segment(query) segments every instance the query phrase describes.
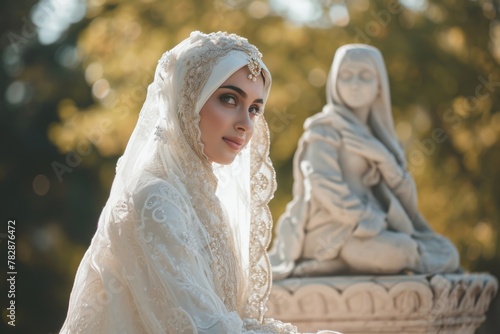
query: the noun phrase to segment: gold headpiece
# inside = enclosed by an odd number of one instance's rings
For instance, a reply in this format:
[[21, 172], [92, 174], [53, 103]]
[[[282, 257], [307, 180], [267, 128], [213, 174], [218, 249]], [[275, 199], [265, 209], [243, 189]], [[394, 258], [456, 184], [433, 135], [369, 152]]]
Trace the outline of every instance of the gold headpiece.
[[250, 72], [249, 76], [248, 74], [248, 79], [253, 80], [251, 81], [256, 81], [258, 76], [261, 74], [262, 68], [257, 58], [251, 56], [248, 60], [248, 68]]

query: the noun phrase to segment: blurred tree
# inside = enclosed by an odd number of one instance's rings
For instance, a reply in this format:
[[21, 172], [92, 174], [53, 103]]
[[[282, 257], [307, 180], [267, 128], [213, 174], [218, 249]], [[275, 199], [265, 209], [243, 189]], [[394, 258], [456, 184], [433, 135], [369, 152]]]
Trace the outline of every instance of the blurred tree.
[[[35, 1], [9, 2], [1, 15], [3, 64], [0, 74], [0, 86], [5, 98], [1, 103], [2, 156], [0, 162], [1, 198], [7, 216], [18, 221], [18, 310], [18, 332], [56, 332], [62, 325], [76, 268], [94, 232], [100, 211], [106, 200], [114, 174], [115, 161], [123, 151], [136, 121], [157, 61], [163, 53], [188, 36], [192, 30], [211, 31], [226, 30], [246, 37], [259, 47], [273, 76], [273, 86], [266, 113], [272, 136], [271, 157], [276, 169], [279, 188], [271, 205], [274, 218], [278, 218], [291, 198], [292, 179], [292, 160], [304, 119], [320, 111], [325, 102], [324, 85], [335, 50], [341, 45], [355, 42], [372, 44], [383, 52], [389, 73], [397, 132], [407, 151], [409, 168], [416, 178], [421, 210], [435, 229], [449, 237], [458, 246], [465, 269], [491, 272], [500, 278], [499, 260], [500, 190], [498, 167], [500, 160], [500, 104], [498, 92], [500, 88], [500, 29], [497, 4], [489, 0], [467, 1], [401, 1], [407, 8], [395, 0], [349, 0], [345, 8], [342, 1], [307, 0], [294, 2], [251, 0], [176, 1], [134, 0], [88, 0], [85, 18], [71, 27], [54, 43], [42, 46], [31, 31], [33, 18], [28, 14]], [[498, 320], [491, 316], [484, 333], [499, 332]]]
[[[99, 185], [96, 171], [89, 169], [78, 170], [64, 182], [59, 182], [52, 170], [51, 163], [64, 158], [46, 136], [49, 124], [59, 120], [57, 109], [60, 100], [69, 97], [82, 106], [91, 104], [90, 94], [74, 50], [79, 31], [86, 25], [87, 20], [68, 29], [59, 41], [50, 45], [40, 45], [32, 9], [36, 0], [4, 3], [1, 15], [2, 29], [1, 47], [3, 63], [0, 72], [0, 85], [3, 98], [0, 103], [1, 122], [0, 199], [5, 227], [8, 219], [16, 219], [16, 302], [16, 333], [48, 332], [57, 330], [67, 303], [68, 292], [72, 285], [68, 268], [75, 269], [91, 236], [98, 209], [105, 197]], [[7, 333], [15, 328], [6, 325], [7, 292], [2, 300], [2, 332]], [[48, 5], [40, 9], [47, 10], [40, 16], [35, 16], [38, 20], [55, 12], [55, 8]], [[6, 281], [2, 280], [0, 284], [2, 291], [7, 291]], [[2, 238], [2, 254], [7, 243]]]

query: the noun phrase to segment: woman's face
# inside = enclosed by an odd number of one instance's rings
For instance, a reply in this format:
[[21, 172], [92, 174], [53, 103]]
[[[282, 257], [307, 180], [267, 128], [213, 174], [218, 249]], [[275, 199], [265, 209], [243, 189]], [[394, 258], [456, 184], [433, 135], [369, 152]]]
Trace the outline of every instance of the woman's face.
[[204, 152], [210, 161], [221, 164], [228, 164], [232, 163], [236, 156], [249, 142], [253, 134], [254, 120], [263, 111], [265, 94], [264, 83], [262, 76], [258, 76], [256, 81], [249, 80], [248, 76], [250, 73], [247, 66], [244, 66], [228, 78], [209, 98], [200, 111], [200, 120], [201, 140], [204, 145]]
[[368, 107], [373, 103], [379, 92], [379, 83], [377, 75], [377, 71], [373, 63], [368, 57], [356, 56], [346, 56], [342, 62], [339, 68], [337, 84], [337, 91], [342, 101], [351, 109], [358, 109]]

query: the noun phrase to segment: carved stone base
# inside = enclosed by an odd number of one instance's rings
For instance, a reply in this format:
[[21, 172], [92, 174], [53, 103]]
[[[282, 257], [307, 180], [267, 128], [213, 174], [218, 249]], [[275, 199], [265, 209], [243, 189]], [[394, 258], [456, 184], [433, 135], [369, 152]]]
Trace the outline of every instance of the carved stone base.
[[322, 329], [335, 330], [344, 333], [435, 333], [444, 334], [473, 333], [485, 319], [485, 314], [498, 288], [497, 280], [493, 276], [486, 274], [444, 274], [440, 275], [377, 276], [349, 276], [302, 278], [292, 278], [275, 282], [269, 299], [267, 316], [286, 322], [290, 322], [297, 326], [300, 332], [315, 332]]

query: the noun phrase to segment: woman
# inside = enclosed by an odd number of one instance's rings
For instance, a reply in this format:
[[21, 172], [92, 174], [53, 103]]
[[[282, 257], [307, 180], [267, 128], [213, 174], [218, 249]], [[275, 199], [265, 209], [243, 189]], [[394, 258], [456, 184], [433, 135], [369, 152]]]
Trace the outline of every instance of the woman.
[[341, 47], [336, 52], [327, 82], [327, 103], [321, 112], [306, 120], [304, 133], [300, 140], [294, 159], [294, 198], [278, 222], [277, 235], [270, 256], [275, 280], [293, 274], [299, 276], [338, 273], [394, 274], [408, 270], [419, 273], [451, 272], [458, 269], [458, 254], [454, 246], [446, 239], [434, 233], [417, 209], [417, 195], [413, 179], [406, 171], [405, 156], [396, 136], [391, 111], [389, 84], [383, 59], [379, 50], [368, 45], [352, 44]]
[[297, 331], [294, 326], [263, 318], [272, 280], [266, 250], [270, 238], [272, 222], [267, 204], [275, 189], [274, 170], [269, 159], [269, 139], [267, 125], [262, 115], [271, 85], [271, 76], [255, 47], [239, 36], [220, 32], [209, 34], [195, 32], [160, 59], [135, 129], [119, 162], [109, 199], [101, 215], [95, 236], [79, 267], [71, 296], [68, 314], [61, 333], [289, 333]]

